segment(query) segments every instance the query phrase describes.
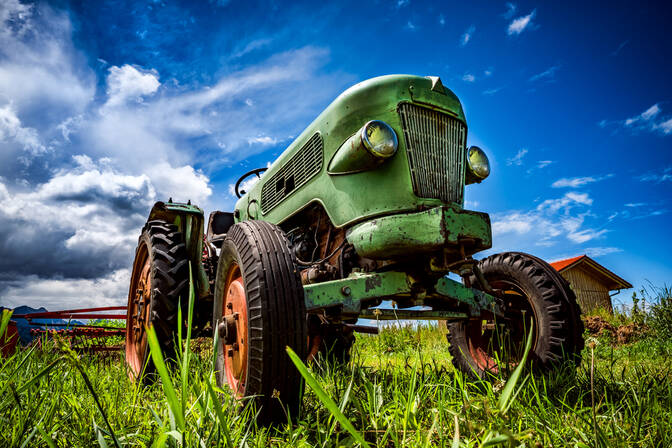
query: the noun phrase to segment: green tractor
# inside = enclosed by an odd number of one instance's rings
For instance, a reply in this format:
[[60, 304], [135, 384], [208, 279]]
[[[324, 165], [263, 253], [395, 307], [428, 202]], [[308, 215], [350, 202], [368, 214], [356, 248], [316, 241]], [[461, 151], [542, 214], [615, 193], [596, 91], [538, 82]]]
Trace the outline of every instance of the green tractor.
[[[270, 421], [286, 419], [282, 406], [296, 417], [302, 397], [301, 377], [284, 350], [288, 346], [307, 361], [323, 353], [345, 362], [356, 330], [374, 332], [376, 328], [358, 325], [359, 319], [414, 319], [446, 321], [453, 364], [468, 375], [487, 378], [502, 368], [502, 352], [508, 347], [507, 367], [522, 356], [520, 348], [531, 327], [533, 339], [530, 357], [536, 369], [546, 370], [565, 360], [580, 362], [583, 327], [575, 296], [566, 282], [549, 264], [531, 255], [515, 252], [497, 254], [478, 261], [471, 256], [492, 246], [489, 215], [463, 209], [465, 185], [482, 182], [491, 172], [487, 157], [479, 147], [466, 148], [467, 126], [460, 100], [435, 77], [392, 75], [366, 80], [344, 91], [269, 167], [251, 171], [240, 177], [235, 189], [239, 198], [232, 212], [212, 211], [205, 227], [203, 211], [190, 203], [156, 202], [140, 235], [133, 268], [128, 303], [126, 357], [132, 377], [139, 378], [149, 369], [146, 326], [153, 325], [167, 356], [171, 356], [178, 327], [178, 305], [183, 307], [181, 315], [185, 320], [189, 283], [189, 263], [193, 268], [195, 300], [192, 334], [219, 335], [217, 350], [217, 382], [238, 397], [255, 397], [262, 419]], [[249, 191], [242, 190], [252, 176], [259, 178]], [[384, 301], [393, 301], [394, 309], [376, 308]]]

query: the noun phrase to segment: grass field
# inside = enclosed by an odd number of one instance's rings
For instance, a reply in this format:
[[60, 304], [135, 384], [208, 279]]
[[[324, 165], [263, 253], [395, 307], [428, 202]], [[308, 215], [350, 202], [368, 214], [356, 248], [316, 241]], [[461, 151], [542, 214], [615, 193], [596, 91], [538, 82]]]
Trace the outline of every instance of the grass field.
[[[363, 439], [369, 446], [438, 446], [457, 447], [488, 446], [671, 447], [672, 443], [672, 344], [648, 334], [631, 343], [615, 345], [609, 335], [589, 339], [580, 368], [567, 367], [536, 379], [525, 372], [514, 382], [479, 382], [464, 377], [452, 368], [443, 331], [434, 326], [404, 327], [386, 327], [379, 336], [358, 336], [350, 364], [337, 368], [323, 362], [310, 364], [310, 376], [318, 385], [305, 388], [304, 411], [298, 422], [269, 429], [255, 426], [254, 410], [235, 401], [214, 386], [211, 340], [191, 341], [196, 350], [185, 350], [176, 367], [151, 386], [138, 387], [128, 380], [122, 357], [78, 355], [73, 352], [24, 350], [3, 361], [0, 370], [0, 446], [22, 447], [161, 446], [213, 447], [264, 446], [353, 446]], [[319, 397], [324, 392], [335, 402], [335, 408]]]

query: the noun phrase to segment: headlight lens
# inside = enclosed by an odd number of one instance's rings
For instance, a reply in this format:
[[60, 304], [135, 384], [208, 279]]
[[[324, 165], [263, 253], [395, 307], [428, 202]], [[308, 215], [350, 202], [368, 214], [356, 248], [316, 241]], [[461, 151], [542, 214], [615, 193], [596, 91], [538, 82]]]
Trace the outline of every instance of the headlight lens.
[[364, 145], [369, 152], [375, 156], [382, 158], [388, 158], [394, 155], [398, 147], [398, 140], [395, 132], [389, 125], [382, 121], [376, 120], [367, 122], [362, 129], [361, 139]]
[[482, 149], [476, 146], [471, 146], [468, 150], [467, 156], [469, 168], [472, 174], [478, 179], [477, 182], [481, 181], [488, 177], [490, 173], [490, 166], [488, 158], [485, 153]]

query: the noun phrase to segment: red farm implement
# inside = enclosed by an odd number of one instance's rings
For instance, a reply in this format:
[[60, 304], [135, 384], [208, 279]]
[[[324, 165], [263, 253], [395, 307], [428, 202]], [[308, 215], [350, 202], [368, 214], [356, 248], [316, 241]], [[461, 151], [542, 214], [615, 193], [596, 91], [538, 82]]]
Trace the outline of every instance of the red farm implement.
[[51, 311], [12, 315], [5, 338], [2, 344], [2, 355], [6, 356], [14, 352], [19, 336], [18, 323], [22, 320], [30, 326], [30, 336], [34, 344], [42, 345], [46, 342], [59, 338], [65, 341], [72, 349], [82, 352], [109, 352], [121, 350], [126, 331], [125, 327], [113, 327], [101, 325], [82, 323], [81, 320], [126, 320], [126, 306], [116, 306], [114, 307], [105, 307]]

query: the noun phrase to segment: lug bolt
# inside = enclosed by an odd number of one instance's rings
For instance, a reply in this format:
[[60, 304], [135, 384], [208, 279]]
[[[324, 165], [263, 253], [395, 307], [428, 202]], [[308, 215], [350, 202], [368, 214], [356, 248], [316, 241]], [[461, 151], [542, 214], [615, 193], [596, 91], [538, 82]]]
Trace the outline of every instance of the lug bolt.
[[348, 296], [351, 294], [351, 288], [347, 286], [345, 286], [341, 288], [341, 291], [343, 295]]

